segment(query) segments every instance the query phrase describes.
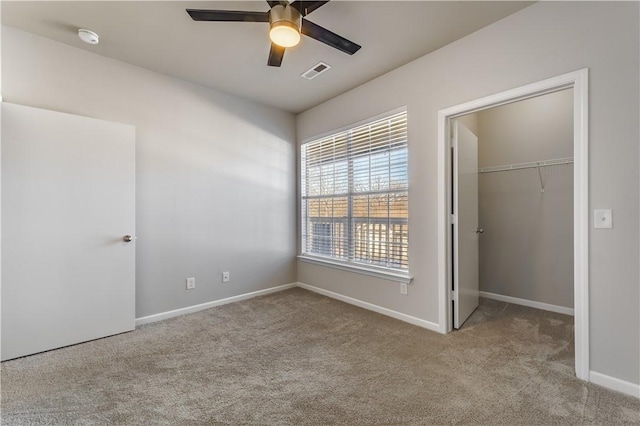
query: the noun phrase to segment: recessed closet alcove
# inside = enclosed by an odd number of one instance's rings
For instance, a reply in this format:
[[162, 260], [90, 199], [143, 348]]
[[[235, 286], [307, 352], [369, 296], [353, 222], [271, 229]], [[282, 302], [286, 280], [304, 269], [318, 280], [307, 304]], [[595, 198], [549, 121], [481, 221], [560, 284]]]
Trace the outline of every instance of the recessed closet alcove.
[[481, 296], [569, 314], [573, 313], [574, 268], [573, 255], [573, 88], [556, 92], [484, 110], [459, 118], [466, 127], [478, 137], [478, 186], [479, 226], [482, 231], [479, 237], [479, 276]]

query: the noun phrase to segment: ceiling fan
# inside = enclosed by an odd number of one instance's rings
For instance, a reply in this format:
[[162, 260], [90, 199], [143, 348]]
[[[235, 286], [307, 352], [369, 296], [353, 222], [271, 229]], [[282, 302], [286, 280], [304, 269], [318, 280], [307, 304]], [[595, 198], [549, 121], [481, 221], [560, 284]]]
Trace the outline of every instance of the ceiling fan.
[[285, 0], [267, 1], [271, 8], [268, 12], [186, 9], [191, 18], [196, 21], [270, 22], [270, 31], [271, 47], [267, 64], [276, 67], [280, 67], [286, 48], [295, 46], [300, 42], [301, 33], [348, 54], [352, 55], [359, 50], [361, 46], [304, 18], [309, 14], [330, 1], [303, 1], [297, 0], [290, 3]]

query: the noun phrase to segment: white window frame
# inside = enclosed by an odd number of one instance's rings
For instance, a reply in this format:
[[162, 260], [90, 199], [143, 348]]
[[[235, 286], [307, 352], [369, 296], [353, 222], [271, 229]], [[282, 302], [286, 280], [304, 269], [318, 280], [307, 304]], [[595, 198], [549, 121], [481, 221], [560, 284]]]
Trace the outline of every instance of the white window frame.
[[302, 174], [302, 146], [310, 142], [343, 132], [381, 120], [403, 112], [408, 114], [406, 106], [403, 106], [346, 126], [315, 136], [304, 139], [300, 144], [299, 148], [298, 163], [299, 168], [298, 179], [299, 185], [297, 202], [299, 207], [297, 216], [299, 223], [299, 253], [297, 257], [301, 261], [309, 263], [383, 279], [395, 282], [410, 283], [413, 277], [410, 274], [410, 252], [408, 255], [408, 269], [404, 271], [379, 266], [362, 264], [346, 261], [342, 261], [338, 259], [314, 255], [309, 253], [303, 253], [304, 243], [304, 238], [302, 230], [302, 189], [305, 184]]

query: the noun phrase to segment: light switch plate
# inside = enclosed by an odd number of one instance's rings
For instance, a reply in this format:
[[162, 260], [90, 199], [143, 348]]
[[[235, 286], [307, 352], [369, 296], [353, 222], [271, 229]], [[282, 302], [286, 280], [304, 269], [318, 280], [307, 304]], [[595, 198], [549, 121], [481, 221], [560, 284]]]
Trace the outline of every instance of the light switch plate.
[[595, 209], [594, 212], [594, 228], [608, 228], [606, 229], [612, 228], [612, 209]]

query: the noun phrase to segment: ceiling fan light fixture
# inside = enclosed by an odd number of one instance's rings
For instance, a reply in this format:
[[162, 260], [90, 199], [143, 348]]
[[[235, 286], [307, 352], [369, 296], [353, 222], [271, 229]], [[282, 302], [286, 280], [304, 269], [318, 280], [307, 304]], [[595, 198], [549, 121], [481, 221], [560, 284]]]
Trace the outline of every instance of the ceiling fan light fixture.
[[288, 48], [297, 45], [300, 41], [301, 37], [298, 29], [293, 25], [287, 22], [281, 21], [271, 27], [269, 35], [272, 42], [282, 47]]
[[297, 45], [300, 41], [301, 36], [300, 31], [301, 17], [300, 13], [289, 5], [284, 5], [280, 4], [275, 6], [271, 9], [269, 18], [270, 22], [270, 31], [269, 35], [272, 42], [279, 46], [287, 48]]
[[297, 45], [300, 41], [302, 35], [309, 37], [352, 56], [361, 46], [304, 18], [312, 12], [331, 0], [313, 1], [267, 0], [271, 10], [265, 11], [244, 11], [222, 10], [189, 9], [185, 10], [194, 21], [243, 22], [270, 23], [270, 47], [267, 65], [271, 67], [280, 67], [287, 48]]

